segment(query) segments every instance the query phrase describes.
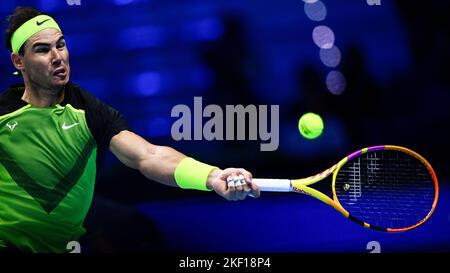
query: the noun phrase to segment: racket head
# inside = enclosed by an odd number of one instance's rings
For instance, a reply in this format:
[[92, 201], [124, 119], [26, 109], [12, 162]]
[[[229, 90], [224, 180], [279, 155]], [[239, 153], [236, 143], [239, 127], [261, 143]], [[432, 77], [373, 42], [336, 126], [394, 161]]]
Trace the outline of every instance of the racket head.
[[411, 150], [403, 147], [391, 145], [384, 145], [365, 148], [351, 154], [339, 162], [333, 174], [332, 188], [334, 207], [351, 220], [367, 228], [388, 232], [400, 232], [413, 229], [421, 225], [431, 217], [437, 205], [439, 193], [438, 180], [432, 167], [422, 156]]

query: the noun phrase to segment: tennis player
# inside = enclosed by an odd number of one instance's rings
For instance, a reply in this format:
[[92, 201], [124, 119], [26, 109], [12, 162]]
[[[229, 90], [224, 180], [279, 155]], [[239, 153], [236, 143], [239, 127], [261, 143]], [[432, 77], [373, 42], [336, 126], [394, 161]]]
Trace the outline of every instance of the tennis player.
[[121, 113], [102, 102], [75, 84], [70, 82], [69, 53], [63, 33], [54, 19], [33, 8], [19, 6], [8, 18], [9, 26], [6, 31], [6, 48], [11, 51], [12, 63], [23, 78], [23, 84], [13, 85], [0, 95], [0, 250], [17, 249], [21, 251], [40, 252], [65, 252], [68, 242], [76, 240], [85, 233], [83, 223], [91, 204], [97, 169], [108, 148], [124, 165], [138, 170], [148, 178], [166, 185], [189, 189], [213, 191], [228, 200], [243, 200], [250, 193], [256, 197], [260, 194], [257, 186], [251, 183], [252, 175], [248, 171], [238, 168], [221, 169], [198, 161], [171, 148], [154, 145], [130, 131]]

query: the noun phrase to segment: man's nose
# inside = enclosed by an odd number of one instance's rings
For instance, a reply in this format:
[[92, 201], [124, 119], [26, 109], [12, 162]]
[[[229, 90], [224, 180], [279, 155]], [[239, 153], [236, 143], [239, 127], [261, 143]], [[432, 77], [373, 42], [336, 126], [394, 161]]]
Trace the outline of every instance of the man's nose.
[[62, 59], [61, 52], [56, 48], [52, 48], [51, 53], [52, 63], [54, 66], [58, 66], [62, 61]]

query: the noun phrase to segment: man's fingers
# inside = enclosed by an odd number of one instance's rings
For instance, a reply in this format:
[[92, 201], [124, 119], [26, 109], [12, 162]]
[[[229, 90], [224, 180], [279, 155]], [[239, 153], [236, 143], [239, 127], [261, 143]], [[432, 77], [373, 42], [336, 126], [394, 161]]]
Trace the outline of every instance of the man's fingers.
[[244, 177], [248, 183], [251, 183], [252, 179], [252, 174], [244, 169], [238, 169], [239, 171]]
[[240, 200], [244, 200], [251, 191], [251, 189], [248, 183], [248, 181], [244, 176], [243, 174], [240, 174], [239, 177], [240, 180], [242, 185], [242, 189], [240, 197]]
[[260, 191], [257, 185], [255, 184], [251, 184], [251, 188], [252, 190], [250, 194], [249, 194], [251, 197], [258, 198], [260, 197]]
[[251, 179], [249, 179], [247, 175], [247, 178], [245, 174], [243, 176], [242, 174], [240, 175], [241, 179], [243, 188], [243, 191], [247, 193], [251, 192]]
[[[228, 193], [228, 199], [234, 201], [241, 200], [245, 199], [246, 196], [248, 191], [248, 186], [243, 175], [241, 174], [236, 173], [232, 173], [231, 175], [226, 178], [229, 195]], [[247, 187], [247, 192], [246, 190]]]
[[[251, 197], [255, 197], [255, 194], [253, 193], [252, 184], [252, 174], [244, 169], [238, 169], [241, 171], [242, 175], [244, 178], [246, 182], [243, 188], [243, 190], [245, 191], [245, 195], [244, 199], [248, 194]], [[258, 196], [260, 195], [258, 194], [257, 194]]]
[[236, 191], [236, 188], [235, 181], [234, 177], [230, 175], [230, 176], [227, 177], [227, 183], [228, 191], [230, 191], [232, 193]]
[[235, 180], [236, 191], [239, 193], [242, 192], [244, 184], [246, 184], [244, 177], [241, 174], [239, 175], [234, 178]]
[[255, 197], [259, 197], [259, 191], [257, 190], [257, 186], [251, 183], [252, 179], [252, 174], [244, 169], [228, 168], [230, 169], [226, 169], [222, 175], [222, 179], [226, 181], [227, 188], [226, 193], [226, 199], [231, 201], [244, 200], [247, 196], [247, 195], [251, 194]]

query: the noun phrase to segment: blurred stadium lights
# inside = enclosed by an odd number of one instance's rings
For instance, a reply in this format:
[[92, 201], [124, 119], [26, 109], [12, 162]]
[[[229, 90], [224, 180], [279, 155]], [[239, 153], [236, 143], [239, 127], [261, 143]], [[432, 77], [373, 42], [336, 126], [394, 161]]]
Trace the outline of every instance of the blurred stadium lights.
[[310, 20], [315, 21], [321, 21], [325, 20], [327, 15], [327, 11], [326, 7], [323, 2], [319, 1], [316, 1], [312, 3], [305, 3], [304, 8], [305, 13]]
[[138, 2], [135, 0], [113, 0], [113, 3], [116, 5], [123, 6], [121, 5], [126, 5], [130, 4], [134, 2]]
[[[342, 56], [340, 50], [335, 44], [335, 36], [333, 30], [327, 26], [323, 25], [319, 25], [314, 28], [312, 34], [314, 43], [320, 48], [319, 56], [322, 63], [327, 67], [334, 68], [340, 64]], [[320, 1], [314, 0], [304, 0], [305, 3], [304, 8], [305, 13], [308, 18], [313, 21], [321, 21], [326, 18], [327, 12], [325, 4]], [[342, 94], [346, 88], [346, 78], [340, 71], [330, 71], [326, 78], [326, 84], [327, 88], [332, 94], [337, 95]]]
[[344, 75], [341, 72], [337, 71], [330, 71], [327, 76], [326, 80], [326, 84], [328, 89], [331, 93], [335, 95], [339, 95], [343, 93], [345, 91], [346, 87], [346, 79]]
[[334, 46], [335, 38], [334, 32], [327, 26], [321, 25], [316, 27], [315, 27], [313, 31], [313, 38], [314, 42], [319, 48], [324, 49], [329, 49], [333, 47]]
[[[139, 74], [135, 76], [131, 76], [129, 82], [131, 82], [131, 89], [129, 91], [140, 96], [151, 96], [156, 94], [161, 91], [161, 87], [162, 77], [160, 73], [153, 71], [148, 71]], [[127, 88], [130, 89], [130, 87]]]
[[183, 24], [182, 29], [182, 39], [186, 41], [190, 41], [194, 42], [201, 41], [213, 41], [219, 39], [223, 35], [224, 29], [223, 23], [219, 19], [215, 18], [204, 18], [197, 20], [193, 21], [189, 21]]
[[162, 27], [158, 26], [138, 26], [124, 29], [119, 32], [117, 38], [117, 43], [120, 48], [127, 49], [133, 49], [155, 47], [160, 46], [163, 42], [165, 38], [165, 32]]
[[320, 49], [320, 51], [319, 55], [322, 62], [325, 66], [333, 68], [338, 66], [340, 64], [342, 55], [341, 56], [341, 52], [337, 46], [333, 46], [332, 48], [326, 49]]

